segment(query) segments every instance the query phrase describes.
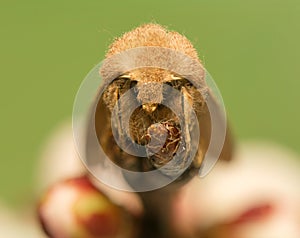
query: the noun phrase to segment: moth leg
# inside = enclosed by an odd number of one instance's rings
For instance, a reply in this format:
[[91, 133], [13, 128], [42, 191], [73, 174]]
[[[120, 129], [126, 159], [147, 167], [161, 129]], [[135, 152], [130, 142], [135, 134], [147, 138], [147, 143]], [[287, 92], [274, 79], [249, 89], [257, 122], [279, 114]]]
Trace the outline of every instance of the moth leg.
[[120, 148], [124, 148], [125, 144], [125, 138], [124, 133], [122, 129], [122, 111], [121, 104], [119, 98], [120, 100], [120, 92], [118, 88], [114, 91], [114, 97], [116, 100], [115, 109], [114, 109], [116, 113], [112, 116], [114, 116], [113, 121], [114, 119], [114, 126], [116, 127], [117, 131], [119, 144]]
[[191, 142], [190, 127], [192, 123], [191, 122], [191, 116], [189, 110], [187, 109], [192, 107], [191, 95], [190, 97], [190, 95], [185, 87], [182, 87], [181, 90], [182, 95], [181, 102], [182, 110], [184, 121], [183, 129], [185, 137], [185, 144], [186, 150], [184, 154], [183, 163], [183, 165], [185, 165], [187, 161], [186, 161], [188, 156], [189, 156], [191, 149]]

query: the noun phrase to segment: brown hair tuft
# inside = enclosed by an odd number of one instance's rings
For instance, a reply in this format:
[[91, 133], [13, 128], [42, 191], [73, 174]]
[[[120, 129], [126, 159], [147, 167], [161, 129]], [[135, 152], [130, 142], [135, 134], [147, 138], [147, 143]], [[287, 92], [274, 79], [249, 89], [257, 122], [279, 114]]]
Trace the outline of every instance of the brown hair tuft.
[[196, 50], [188, 39], [184, 36], [178, 33], [173, 31], [169, 31], [165, 28], [157, 24], [151, 23], [149, 24], [145, 24], [140, 26], [118, 38], [112, 43], [106, 55], [108, 57], [126, 50], [133, 48], [147, 46], [152, 46], [163, 47], [173, 49], [183, 53], [193, 58], [194, 59], [199, 60]]

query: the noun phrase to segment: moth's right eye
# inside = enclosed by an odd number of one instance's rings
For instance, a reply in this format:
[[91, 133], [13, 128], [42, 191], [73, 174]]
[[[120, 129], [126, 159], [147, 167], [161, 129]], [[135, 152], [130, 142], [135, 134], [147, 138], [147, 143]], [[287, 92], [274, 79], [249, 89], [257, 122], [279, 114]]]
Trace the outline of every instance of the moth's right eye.
[[129, 76], [125, 75], [122, 75], [120, 76], [113, 81], [113, 84], [119, 88], [128, 88], [129, 84], [130, 84], [130, 80]]
[[132, 88], [136, 86], [137, 85], [137, 81], [135, 80], [131, 80], [130, 83], [130, 88]]

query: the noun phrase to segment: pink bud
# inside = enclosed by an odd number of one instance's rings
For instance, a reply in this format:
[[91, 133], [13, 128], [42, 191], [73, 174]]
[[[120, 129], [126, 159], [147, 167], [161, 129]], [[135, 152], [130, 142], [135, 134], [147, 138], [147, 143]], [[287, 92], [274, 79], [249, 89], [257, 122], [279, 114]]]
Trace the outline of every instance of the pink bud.
[[39, 205], [38, 210], [41, 223], [45, 231], [49, 237], [58, 238], [70, 238], [74, 237], [79, 238], [104, 238], [133, 237], [133, 218], [120, 207], [114, 204], [90, 182], [86, 176], [75, 178], [63, 181], [56, 184], [46, 192]]

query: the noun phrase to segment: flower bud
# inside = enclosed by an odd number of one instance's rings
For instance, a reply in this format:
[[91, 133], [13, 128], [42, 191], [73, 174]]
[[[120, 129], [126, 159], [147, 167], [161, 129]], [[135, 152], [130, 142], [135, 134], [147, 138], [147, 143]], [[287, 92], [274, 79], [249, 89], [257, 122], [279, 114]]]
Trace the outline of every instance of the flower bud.
[[86, 176], [63, 181], [56, 184], [51, 188], [49, 189], [41, 200], [38, 209], [39, 217], [44, 230], [49, 237], [58, 238], [102, 238], [134, 237], [133, 230], [133, 218], [120, 207], [114, 204], [102, 193], [96, 188], [94, 186]]

